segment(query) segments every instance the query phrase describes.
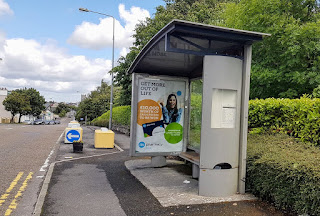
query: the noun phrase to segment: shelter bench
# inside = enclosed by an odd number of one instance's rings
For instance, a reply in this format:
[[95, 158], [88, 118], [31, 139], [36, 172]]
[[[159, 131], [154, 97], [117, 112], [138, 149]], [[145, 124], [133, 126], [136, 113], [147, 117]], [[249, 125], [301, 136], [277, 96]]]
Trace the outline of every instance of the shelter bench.
[[187, 151], [185, 152], [181, 152], [179, 156], [180, 157], [183, 159], [192, 163], [192, 178], [199, 178], [199, 170], [200, 158], [200, 154], [194, 151]]

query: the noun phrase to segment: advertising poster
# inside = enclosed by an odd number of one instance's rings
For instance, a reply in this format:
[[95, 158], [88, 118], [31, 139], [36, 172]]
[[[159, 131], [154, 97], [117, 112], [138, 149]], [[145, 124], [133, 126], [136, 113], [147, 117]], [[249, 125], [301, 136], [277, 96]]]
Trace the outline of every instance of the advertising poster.
[[139, 79], [138, 88], [137, 122], [136, 143], [136, 152], [142, 153], [155, 152], [181, 152], [183, 147], [184, 104], [185, 99], [186, 83], [182, 81], [164, 80], [141, 78], [143, 79]]

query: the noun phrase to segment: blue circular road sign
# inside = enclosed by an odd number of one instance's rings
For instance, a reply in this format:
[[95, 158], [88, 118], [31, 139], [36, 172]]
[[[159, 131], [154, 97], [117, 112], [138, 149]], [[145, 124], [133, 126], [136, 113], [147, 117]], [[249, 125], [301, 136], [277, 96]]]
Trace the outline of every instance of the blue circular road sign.
[[71, 130], [67, 132], [66, 137], [69, 142], [78, 141], [80, 138], [80, 133], [76, 130]]

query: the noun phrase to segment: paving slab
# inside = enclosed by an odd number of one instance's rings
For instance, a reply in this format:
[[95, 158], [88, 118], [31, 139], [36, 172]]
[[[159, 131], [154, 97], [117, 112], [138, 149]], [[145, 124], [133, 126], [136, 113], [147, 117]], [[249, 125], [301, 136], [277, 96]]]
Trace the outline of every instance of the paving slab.
[[152, 168], [150, 159], [140, 159], [138, 160], [130, 160], [125, 162], [126, 167], [130, 170], [131, 174], [135, 176], [144, 186], [148, 188], [153, 195], [158, 199], [162, 206], [166, 207], [171, 206], [186, 205], [203, 204], [210, 203], [233, 202], [240, 201], [257, 200], [257, 198], [250, 194], [236, 194], [231, 196], [223, 197], [206, 197], [198, 195], [198, 180], [194, 179], [189, 175], [177, 171], [178, 167], [185, 163], [181, 161], [171, 160], [167, 160], [167, 166], [160, 168]]

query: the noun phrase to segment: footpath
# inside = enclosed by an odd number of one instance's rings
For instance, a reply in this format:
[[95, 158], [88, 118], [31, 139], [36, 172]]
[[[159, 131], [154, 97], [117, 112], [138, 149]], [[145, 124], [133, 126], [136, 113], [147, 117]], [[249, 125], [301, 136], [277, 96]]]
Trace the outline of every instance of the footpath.
[[63, 139], [58, 143], [56, 161], [51, 165], [39, 196], [34, 215], [52, 216], [56, 215], [67, 216], [117, 216], [172, 215], [212, 215], [275, 216], [286, 215], [268, 204], [258, 200], [251, 195], [238, 195], [222, 198], [210, 198], [197, 195], [198, 181], [191, 178], [191, 168], [179, 160], [168, 160], [168, 166], [161, 168], [154, 168], [150, 166], [151, 161], [149, 157], [137, 158], [129, 157], [130, 137], [116, 132], [115, 139], [116, 148], [112, 149], [94, 149], [94, 131], [97, 127], [88, 126], [83, 128], [83, 136], [84, 148], [82, 153], [73, 153], [72, 144], [64, 144]]

